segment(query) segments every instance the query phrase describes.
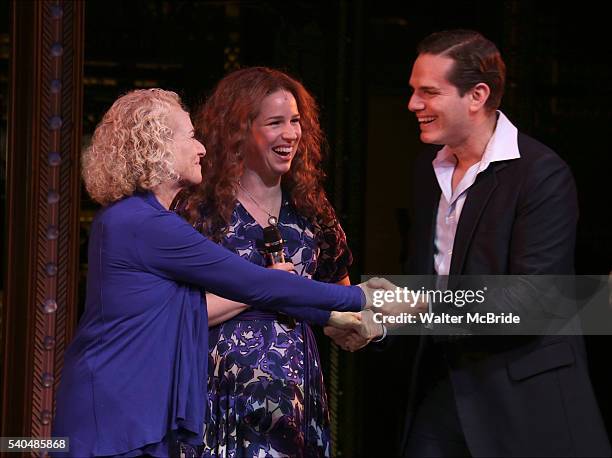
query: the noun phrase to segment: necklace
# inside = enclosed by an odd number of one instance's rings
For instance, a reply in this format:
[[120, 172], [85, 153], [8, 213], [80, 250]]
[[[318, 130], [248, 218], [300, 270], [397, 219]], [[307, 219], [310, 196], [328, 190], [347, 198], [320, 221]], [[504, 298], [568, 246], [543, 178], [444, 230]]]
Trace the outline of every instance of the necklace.
[[250, 192], [244, 188], [240, 181], [238, 181], [238, 183], [239, 187], [243, 190], [250, 199], [257, 207], [268, 215], [268, 221], [269, 225], [274, 226], [278, 225], [278, 218], [275, 216], [269, 211], [260, 205]]

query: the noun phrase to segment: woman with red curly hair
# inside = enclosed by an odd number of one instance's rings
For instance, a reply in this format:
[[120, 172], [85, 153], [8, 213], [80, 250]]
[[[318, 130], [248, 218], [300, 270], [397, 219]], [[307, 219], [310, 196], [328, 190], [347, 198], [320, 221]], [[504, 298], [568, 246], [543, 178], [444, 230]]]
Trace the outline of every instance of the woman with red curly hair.
[[[262, 67], [237, 70], [221, 80], [196, 117], [196, 133], [207, 143], [208, 153], [205, 159], [203, 184], [189, 199], [188, 205], [193, 223], [208, 237], [255, 264], [265, 265], [260, 249], [264, 226], [276, 225], [285, 243], [285, 258], [292, 262], [298, 275], [327, 282], [349, 285], [348, 268], [352, 260], [343, 231], [322, 187], [323, 173], [320, 169], [323, 137], [319, 123], [317, 103], [302, 84], [282, 72]], [[285, 311], [292, 317], [280, 313], [253, 311], [249, 306], [208, 295], [209, 324], [216, 325], [210, 331], [209, 400], [204, 438], [205, 446], [204, 456], [330, 456], [329, 415], [318, 352], [310, 324], [326, 325], [330, 312], [318, 310]]]

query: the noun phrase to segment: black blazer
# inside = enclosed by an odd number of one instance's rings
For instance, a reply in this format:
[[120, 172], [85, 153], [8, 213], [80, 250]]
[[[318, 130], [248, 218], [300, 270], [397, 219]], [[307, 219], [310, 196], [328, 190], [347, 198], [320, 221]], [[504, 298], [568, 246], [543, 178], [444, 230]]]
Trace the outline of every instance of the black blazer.
[[[588, 375], [587, 361], [582, 338], [571, 336], [477, 336], [434, 344], [431, 338], [423, 336], [421, 340], [415, 364], [412, 392], [416, 392], [423, 368], [421, 358], [428, 345], [437, 345], [445, 355], [455, 396], [458, 413], [469, 449], [473, 456], [610, 456], [610, 446]], [[548, 147], [525, 135], [519, 134], [518, 141], [521, 158], [492, 163], [486, 171], [480, 173], [468, 193], [459, 221], [453, 248], [450, 274], [496, 275], [507, 274], [573, 274], [575, 234], [578, 211], [574, 181], [568, 166]], [[414, 165], [411, 244], [408, 274], [434, 274], [433, 260], [436, 214], [441, 192], [431, 164], [437, 151], [429, 151], [418, 157]], [[409, 412], [406, 431], [410, 428], [411, 412]]]

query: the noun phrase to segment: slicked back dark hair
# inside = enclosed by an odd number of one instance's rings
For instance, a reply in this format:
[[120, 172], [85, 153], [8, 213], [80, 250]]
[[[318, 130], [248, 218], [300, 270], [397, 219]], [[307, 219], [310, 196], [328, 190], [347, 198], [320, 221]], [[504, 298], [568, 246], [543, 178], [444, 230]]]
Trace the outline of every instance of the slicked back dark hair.
[[470, 30], [456, 29], [436, 32], [423, 39], [417, 47], [417, 53], [422, 54], [428, 54], [449, 57], [454, 61], [454, 65], [446, 76], [449, 82], [454, 85], [462, 96], [479, 83], [486, 83], [490, 89], [490, 95], [485, 104], [486, 109], [493, 110], [499, 108], [504, 91], [506, 70], [505, 65], [500, 53], [495, 44], [478, 32]]

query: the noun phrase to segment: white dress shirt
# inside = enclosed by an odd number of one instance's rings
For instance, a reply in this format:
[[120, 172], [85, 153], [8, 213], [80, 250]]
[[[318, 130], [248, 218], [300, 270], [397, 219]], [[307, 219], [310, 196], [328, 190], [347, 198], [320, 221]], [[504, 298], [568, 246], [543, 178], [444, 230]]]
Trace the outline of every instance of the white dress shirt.
[[486, 170], [492, 162], [520, 158], [518, 143], [518, 130], [507, 118], [502, 112], [498, 111], [497, 125], [487, 145], [480, 161], [469, 168], [457, 186], [454, 192], [452, 192], [452, 177], [457, 163], [457, 159], [446, 146], [439, 151], [432, 163], [437, 180], [441, 189], [441, 194], [437, 213], [434, 243], [434, 265], [436, 273], [441, 276], [448, 276], [452, 258], [455, 235], [461, 214], [469, 189], [474, 183], [478, 174]]

